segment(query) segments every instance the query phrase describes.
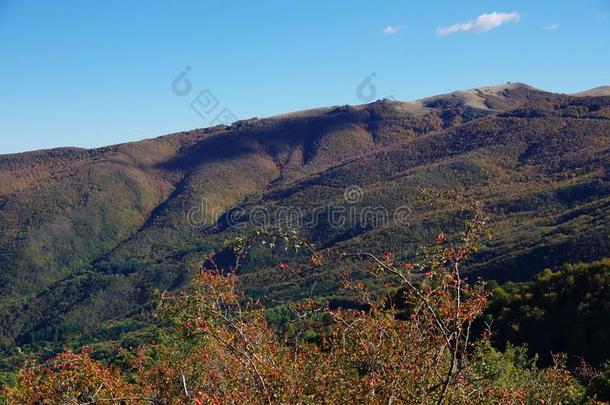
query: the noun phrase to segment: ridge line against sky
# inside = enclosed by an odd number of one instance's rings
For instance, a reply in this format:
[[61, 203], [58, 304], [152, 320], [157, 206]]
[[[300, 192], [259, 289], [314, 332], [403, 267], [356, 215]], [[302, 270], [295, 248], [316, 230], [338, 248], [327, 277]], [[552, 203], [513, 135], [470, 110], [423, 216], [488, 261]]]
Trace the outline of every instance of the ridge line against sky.
[[[417, 99], [458, 90], [510, 82], [522, 82], [548, 91], [570, 93], [610, 84], [610, 0], [586, 0], [577, 2], [475, 0], [463, 2], [441, 1], [430, 4], [414, 4], [393, 0], [373, 5], [367, 0], [288, 2], [281, 0], [227, 3], [220, 1], [182, 1], [170, 4], [160, 1], [138, 3], [115, 0], [88, 3], [72, 0], [54, 3], [28, 1], [0, 1], [0, 45], [4, 56], [0, 72], [4, 92], [0, 102], [0, 154], [63, 146], [94, 147], [142, 139], [222, 122], [340, 104], [360, 104], [371, 101], [357, 90], [364, 84], [375, 88], [375, 98]], [[182, 74], [191, 88], [175, 87], [173, 82]]]

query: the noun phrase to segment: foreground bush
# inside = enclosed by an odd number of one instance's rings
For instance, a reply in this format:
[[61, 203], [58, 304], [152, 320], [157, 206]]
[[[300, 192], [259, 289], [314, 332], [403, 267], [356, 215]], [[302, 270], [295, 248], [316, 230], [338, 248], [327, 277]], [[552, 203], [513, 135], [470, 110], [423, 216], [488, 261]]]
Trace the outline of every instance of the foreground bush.
[[[458, 311], [450, 285], [437, 284], [434, 276], [429, 278], [412, 297], [415, 310], [409, 320], [397, 320], [392, 310], [374, 306], [368, 311], [344, 310], [324, 310], [326, 335], [320, 345], [299, 340], [288, 342], [277, 337], [267, 323], [261, 308], [242, 310], [234, 275], [223, 276], [215, 272], [201, 272], [193, 292], [166, 299], [162, 309], [173, 325], [158, 343], [144, 348], [134, 355], [131, 369], [124, 371], [95, 362], [85, 353], [66, 352], [43, 364], [31, 364], [21, 370], [16, 387], [5, 392], [10, 404], [64, 403], [134, 403], [145, 402], [159, 404], [202, 403], [461, 403], [465, 404], [492, 403], [570, 403], [579, 399], [583, 392], [559, 359], [555, 367], [539, 371], [520, 349], [510, 348], [503, 354], [492, 348], [486, 338], [470, 344], [467, 336], [469, 323], [479, 315], [484, 300], [478, 291], [465, 291]], [[307, 314], [315, 308], [310, 302], [295, 307], [295, 313]]]

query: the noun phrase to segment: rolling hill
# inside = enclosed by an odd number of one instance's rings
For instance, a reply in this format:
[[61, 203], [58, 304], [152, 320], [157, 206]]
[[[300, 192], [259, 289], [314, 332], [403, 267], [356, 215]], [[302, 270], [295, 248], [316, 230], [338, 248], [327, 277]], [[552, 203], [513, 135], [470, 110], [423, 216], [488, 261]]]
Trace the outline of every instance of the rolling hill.
[[[490, 216], [494, 239], [487, 243], [469, 267], [470, 276], [507, 281], [528, 280], [545, 268], [581, 260], [589, 261], [609, 256], [610, 238], [610, 98], [597, 91], [576, 96], [548, 93], [517, 82], [504, 85], [470, 90], [408, 102], [384, 100], [361, 106], [338, 106], [190, 131], [148, 140], [91, 150], [67, 148], [0, 156], [0, 344], [6, 351], [17, 345], [61, 341], [77, 335], [84, 340], [112, 332], [112, 323], [129, 317], [148, 304], [155, 290], [179, 288], [189, 282], [193, 261], [200, 261], [204, 254], [223, 251], [225, 242], [256, 226], [256, 214], [263, 212], [274, 224], [285, 220], [281, 213], [297, 213], [296, 223], [304, 235], [318, 246], [353, 250], [394, 251], [401, 260], [415, 256], [418, 247], [441, 230], [449, 234], [459, 226], [461, 215], [448, 208], [439, 210], [420, 198], [420, 190], [462, 190], [481, 200]], [[250, 295], [275, 304], [306, 296], [337, 297], [341, 268], [321, 268], [298, 281], [287, 281], [275, 268], [279, 261], [296, 259], [269, 248], [250, 257], [241, 271], [241, 283]], [[387, 215], [380, 220], [334, 223], [328, 215], [318, 215], [320, 208], [342, 207], [359, 215], [372, 207], [382, 213], [404, 212], [404, 216]], [[348, 201], [346, 190], [356, 191], [356, 198]]]

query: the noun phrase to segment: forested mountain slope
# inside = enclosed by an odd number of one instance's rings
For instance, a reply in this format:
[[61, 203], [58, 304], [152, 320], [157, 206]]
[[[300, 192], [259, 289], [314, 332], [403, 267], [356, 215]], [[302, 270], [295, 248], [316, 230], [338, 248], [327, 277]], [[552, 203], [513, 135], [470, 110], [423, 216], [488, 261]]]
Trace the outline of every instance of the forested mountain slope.
[[[32, 342], [60, 340], [71, 334], [96, 334], [104, 322], [124, 318], [148, 303], [155, 289], [176, 289], [189, 281], [191, 264], [207, 253], [222, 252], [224, 243], [254, 227], [250, 214], [263, 212], [276, 221], [282, 209], [299, 213], [301, 233], [320, 247], [336, 247], [346, 250], [392, 250], [405, 259], [414, 255], [419, 245], [441, 231], [451, 234], [461, 219], [458, 213], [432, 206], [421, 197], [421, 190], [461, 190], [481, 200], [489, 214], [494, 235], [468, 268], [473, 275], [500, 280], [526, 281], [546, 267], [556, 267], [563, 263], [607, 257], [610, 243], [610, 97], [577, 97], [547, 93], [519, 83], [453, 93], [409, 103], [385, 100], [366, 105], [333, 107], [185, 132], [155, 139], [92, 150], [61, 149], [0, 156], [0, 338], [4, 349]], [[342, 269], [324, 267], [297, 282], [286, 283], [274, 269], [280, 260], [289, 260], [282, 251], [265, 250], [248, 259], [241, 271], [241, 283], [251, 295], [275, 303], [309, 295], [335, 297]], [[358, 214], [374, 206], [403, 216], [390, 215], [376, 221], [333, 223], [329, 217], [317, 215], [320, 207], [339, 207]], [[358, 192], [354, 200], [347, 199], [346, 189]]]

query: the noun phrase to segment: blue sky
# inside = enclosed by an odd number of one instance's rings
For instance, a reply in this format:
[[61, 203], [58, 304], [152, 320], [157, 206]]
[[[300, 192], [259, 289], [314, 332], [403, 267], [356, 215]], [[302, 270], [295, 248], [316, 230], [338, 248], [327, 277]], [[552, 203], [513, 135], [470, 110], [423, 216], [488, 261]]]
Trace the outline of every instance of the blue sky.
[[[390, 96], [400, 100], [411, 100], [450, 91], [512, 81], [522, 81], [546, 90], [568, 93], [610, 84], [610, 0], [550, 1], [463, 0], [431, 1], [382, 0], [162, 1], [0, 1], [0, 154], [61, 146], [93, 147], [152, 137], [188, 129], [209, 126], [217, 115], [228, 111], [237, 118], [261, 117], [313, 107], [364, 102], [356, 90], [370, 75], [378, 98]], [[191, 91], [181, 97], [172, 91], [172, 81], [187, 67]], [[177, 89], [184, 90], [187, 82], [179, 81]], [[193, 100], [200, 115], [191, 107]]]

